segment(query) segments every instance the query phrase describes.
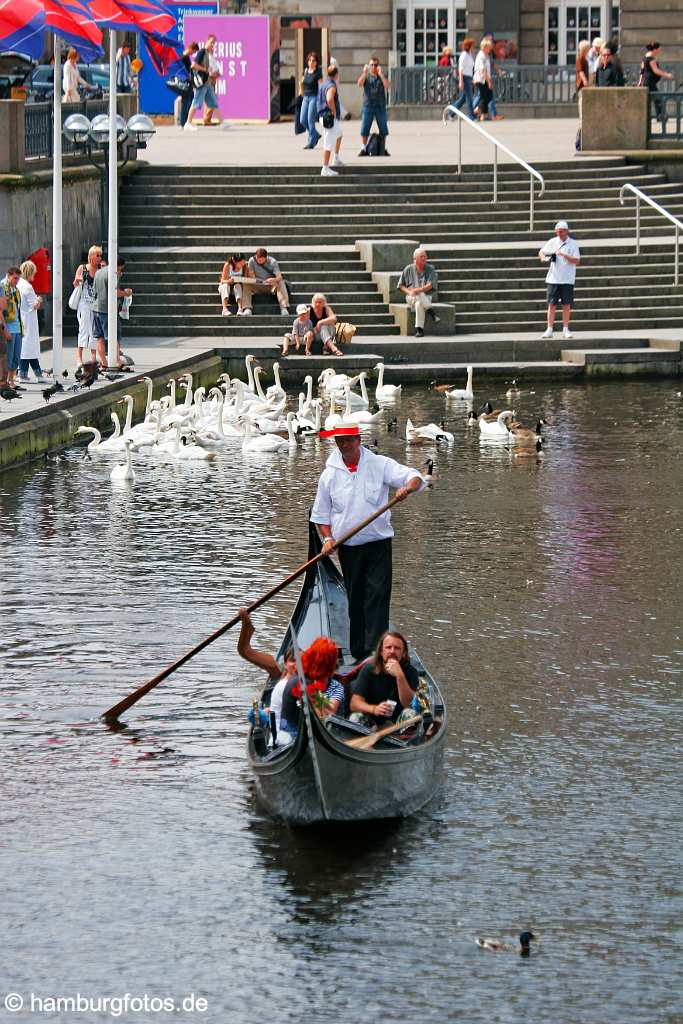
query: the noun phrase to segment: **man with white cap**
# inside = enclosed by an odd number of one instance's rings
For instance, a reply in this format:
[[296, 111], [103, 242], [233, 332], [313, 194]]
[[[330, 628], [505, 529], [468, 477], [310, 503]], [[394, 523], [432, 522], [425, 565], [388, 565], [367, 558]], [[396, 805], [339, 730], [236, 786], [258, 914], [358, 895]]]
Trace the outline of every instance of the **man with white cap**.
[[[320, 477], [310, 520], [318, 525], [323, 541], [323, 553], [329, 554], [336, 541], [387, 503], [390, 487], [395, 489], [395, 497], [402, 501], [411, 493], [425, 489], [426, 483], [418, 470], [400, 464], [392, 459], [372, 452], [361, 445], [359, 426], [353, 425], [320, 432], [321, 438], [334, 438], [335, 446]], [[340, 561], [348, 596], [351, 654], [359, 662], [375, 649], [379, 637], [388, 629], [392, 581], [392, 561], [391, 540], [394, 534], [388, 510], [338, 549]]]
[[568, 222], [561, 220], [555, 224], [555, 237], [551, 238], [539, 251], [540, 262], [550, 263], [546, 278], [547, 288], [547, 328], [541, 337], [548, 339], [553, 338], [556, 309], [558, 304], [562, 305], [563, 338], [570, 339], [572, 335], [569, 326], [576, 274], [576, 269], [580, 263], [580, 250], [576, 242], [570, 237]]

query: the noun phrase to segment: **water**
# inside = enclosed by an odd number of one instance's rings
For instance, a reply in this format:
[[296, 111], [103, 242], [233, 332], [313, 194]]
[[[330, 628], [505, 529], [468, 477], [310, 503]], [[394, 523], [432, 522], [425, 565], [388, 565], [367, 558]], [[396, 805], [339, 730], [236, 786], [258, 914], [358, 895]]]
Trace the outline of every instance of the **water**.
[[[680, 1022], [681, 910], [681, 497], [683, 407], [674, 382], [565, 388], [540, 385], [513, 403], [529, 425], [541, 412], [549, 422], [545, 459], [517, 464], [503, 448], [482, 447], [461, 410], [452, 414], [455, 448], [437, 456], [438, 486], [397, 510], [393, 620], [408, 632], [446, 691], [451, 717], [443, 792], [421, 815], [397, 826], [292, 832], [265, 819], [255, 804], [245, 757], [245, 711], [261, 676], [236, 658], [234, 634], [217, 642], [129, 711], [127, 732], [111, 734], [98, 723], [99, 714], [296, 567], [306, 556], [305, 518], [326, 449], [309, 440], [294, 456], [248, 457], [229, 451], [207, 467], [137, 460], [135, 488], [111, 486], [111, 459], [84, 463], [75, 449], [60, 463], [26, 467], [0, 476], [3, 547], [2, 747], [4, 916], [2, 988], [25, 999], [24, 1014], [0, 1010], [0, 1019], [164, 1021], [170, 1013], [113, 1002], [106, 1012], [40, 1012], [36, 997], [176, 999], [175, 1019], [247, 1024], [259, 1021], [508, 1022], [531, 1019], [563, 1024]], [[478, 933], [511, 939], [528, 926], [541, 937], [537, 955], [529, 960], [481, 952], [472, 941]], [[276, 648], [296, 595], [291, 589], [254, 616], [263, 649]], [[399, 425], [442, 418], [442, 398], [413, 388], [399, 405]], [[381, 451], [406, 460], [403, 438], [378, 430]], [[191, 1012], [182, 998], [205, 998], [209, 1009]], [[478, 400], [504, 401], [500, 392], [484, 393], [474, 380]], [[428, 452], [413, 448], [408, 460], [419, 466]]]

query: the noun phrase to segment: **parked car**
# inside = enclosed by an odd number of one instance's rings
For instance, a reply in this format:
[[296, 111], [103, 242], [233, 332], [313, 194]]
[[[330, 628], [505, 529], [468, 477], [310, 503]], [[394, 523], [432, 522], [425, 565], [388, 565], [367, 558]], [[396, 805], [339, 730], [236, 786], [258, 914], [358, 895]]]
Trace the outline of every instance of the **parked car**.
[[[94, 86], [94, 91], [89, 92], [80, 85], [79, 90], [83, 98], [101, 98], [109, 93], [109, 66], [102, 64], [84, 64], [80, 63], [77, 65], [79, 73], [90, 85]], [[42, 102], [49, 101], [53, 94], [53, 66], [41, 64], [35, 67], [27, 84], [27, 102]]]
[[23, 54], [11, 51], [0, 54], [0, 99], [11, 99], [11, 89], [25, 85], [30, 74], [33, 64], [30, 58]]

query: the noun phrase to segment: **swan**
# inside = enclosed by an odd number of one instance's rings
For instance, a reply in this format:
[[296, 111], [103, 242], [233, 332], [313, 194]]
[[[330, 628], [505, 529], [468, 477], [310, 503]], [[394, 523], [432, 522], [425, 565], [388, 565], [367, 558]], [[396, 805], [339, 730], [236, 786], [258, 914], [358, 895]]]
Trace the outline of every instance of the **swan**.
[[378, 377], [375, 392], [375, 396], [378, 401], [383, 400], [392, 400], [400, 397], [401, 393], [401, 385], [397, 386], [393, 385], [384, 384], [384, 364], [381, 362], [374, 367], [378, 372]]
[[272, 367], [274, 376], [275, 383], [266, 389], [266, 399], [269, 401], [279, 401], [284, 397], [286, 401], [286, 393], [281, 384], [278, 362], [274, 362]]
[[377, 407], [377, 411], [372, 412], [367, 408], [351, 411], [351, 391], [347, 385], [346, 392], [346, 405], [343, 414], [343, 420], [345, 424], [355, 423], [361, 426], [375, 422], [383, 418], [385, 412]]
[[311, 375], [306, 375], [303, 382], [306, 386], [306, 394], [302, 406], [300, 394], [299, 416], [309, 416], [313, 408], [313, 379]]
[[171, 447], [166, 448], [166, 453], [178, 461], [196, 461], [201, 460], [206, 461], [216, 459], [216, 453], [212, 451], [208, 451], [197, 444], [192, 442], [188, 442], [186, 437], [182, 436], [182, 444], [181, 439], [182, 431], [181, 427], [178, 423], [175, 427], [175, 438]]
[[474, 399], [473, 384], [473, 366], [467, 366], [467, 377], [465, 389], [452, 388], [443, 392], [444, 396], [447, 400], [460, 400], [471, 401]]
[[[342, 397], [349, 396], [348, 401], [350, 401], [351, 407], [355, 409], [369, 409], [370, 403], [365, 382], [368, 374], [363, 370], [360, 374], [344, 387]], [[359, 382], [361, 393], [359, 394], [351, 390], [352, 387], [355, 382]]]
[[509, 441], [512, 437], [506, 423], [507, 418], [515, 416], [513, 410], [504, 410], [499, 413], [496, 421], [492, 422], [486, 419], [484, 414], [479, 417], [479, 425], [481, 436], [492, 438], [504, 439]]
[[343, 417], [336, 412], [336, 400], [334, 395], [330, 395], [330, 414], [325, 418], [324, 425], [325, 430], [331, 430], [339, 426], [344, 425]]
[[258, 435], [254, 435], [251, 430], [252, 425], [248, 415], [244, 419], [245, 431], [242, 446], [243, 451], [270, 453], [278, 451], [289, 447], [289, 442], [283, 438], [276, 434]]
[[86, 451], [90, 454], [94, 453], [107, 454], [107, 449], [102, 449], [101, 433], [97, 428], [89, 426], [80, 426], [76, 431], [74, 436], [81, 434], [92, 434], [93, 436], [92, 440], [87, 444]]
[[433, 444], [442, 441], [446, 441], [448, 445], [454, 444], [454, 435], [436, 424], [432, 423], [419, 427], [414, 426], [409, 418], [406, 424], [406, 439], [408, 443], [429, 444]]
[[[126, 438], [121, 435], [121, 429], [118, 416], [114, 411], [110, 414], [114, 427], [114, 433], [108, 438], [102, 441], [97, 444], [97, 450], [102, 452], [117, 453], [125, 451]], [[87, 449], [90, 450], [90, 445]]]
[[351, 383], [352, 379], [346, 373], [337, 373], [333, 368], [329, 367], [324, 369], [318, 379], [320, 389], [327, 392], [343, 389], [346, 384]]
[[132, 466], [131, 451], [132, 444], [131, 440], [127, 439], [124, 442], [124, 449], [127, 462], [116, 465], [112, 470], [110, 474], [110, 479], [115, 482], [126, 482], [135, 483], [135, 474]]
[[322, 403], [320, 399], [314, 399], [311, 404], [314, 411], [314, 419], [297, 415], [297, 421], [299, 430], [303, 435], [319, 434], [321, 427], [321, 419]]
[[[255, 395], [255, 386], [253, 370], [253, 365], [257, 358], [252, 354], [248, 354], [245, 358], [245, 363], [247, 374], [247, 383], [241, 382], [246, 391], [252, 393], [250, 394]], [[233, 383], [237, 382], [238, 378], [232, 378]]]
[[230, 445], [236, 437], [241, 438], [241, 432], [231, 424], [224, 425], [223, 418], [224, 395], [219, 387], [215, 387], [210, 390], [209, 395], [216, 402], [216, 415], [211, 422], [196, 428], [195, 432], [198, 444], [203, 447], [214, 447]]
[[146, 421], [150, 419], [152, 414], [153, 384], [152, 377], [145, 375], [137, 380], [138, 383], [146, 383], [147, 389], [146, 407], [143, 419]]
[[249, 413], [252, 417], [260, 415], [271, 417], [279, 416], [283, 411], [286, 405], [287, 397], [283, 390], [280, 398], [274, 397], [273, 400], [269, 400], [264, 392], [260, 383], [260, 377], [265, 372], [262, 367], [258, 366], [254, 370], [255, 383], [257, 390], [258, 398], [262, 401], [254, 401], [249, 406]]

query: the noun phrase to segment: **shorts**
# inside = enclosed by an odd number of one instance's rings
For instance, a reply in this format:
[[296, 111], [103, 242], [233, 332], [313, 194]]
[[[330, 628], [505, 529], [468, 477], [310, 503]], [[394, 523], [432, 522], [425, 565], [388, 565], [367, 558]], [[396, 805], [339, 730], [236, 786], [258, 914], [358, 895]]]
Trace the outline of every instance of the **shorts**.
[[80, 348], [95, 348], [95, 338], [93, 332], [93, 324], [94, 310], [89, 306], [80, 304], [77, 311], [78, 329], [77, 346]]
[[208, 83], [195, 90], [193, 99], [191, 109], [200, 109], [205, 104], [210, 109], [218, 109], [219, 105], [213, 87]]
[[570, 284], [547, 284], [547, 305], [572, 305], [573, 301], [574, 285]]
[[104, 338], [105, 341], [108, 341], [108, 314], [95, 311], [93, 313], [93, 319], [92, 334], [95, 339]]
[[323, 150], [328, 151], [334, 150], [337, 141], [342, 135], [342, 123], [339, 119], [335, 119], [333, 126], [329, 129], [325, 128], [323, 131]]
[[369, 135], [372, 126], [373, 120], [376, 120], [379, 134], [383, 137], [388, 136], [389, 132], [388, 127], [386, 109], [369, 106], [364, 106], [361, 112], [360, 136], [364, 138]]
[[21, 334], [15, 333], [10, 333], [10, 340], [8, 344], [7, 358], [8, 370], [13, 371], [18, 370], [21, 351], [22, 338]]

